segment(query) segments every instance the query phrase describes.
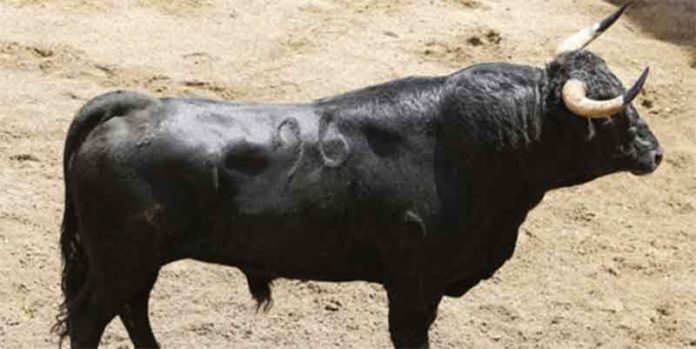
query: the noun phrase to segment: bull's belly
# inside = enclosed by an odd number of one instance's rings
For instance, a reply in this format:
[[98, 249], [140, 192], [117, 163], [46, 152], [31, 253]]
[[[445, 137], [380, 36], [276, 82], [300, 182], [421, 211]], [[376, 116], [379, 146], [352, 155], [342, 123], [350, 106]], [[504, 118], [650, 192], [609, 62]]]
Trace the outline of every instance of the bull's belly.
[[240, 219], [232, 224], [227, 224], [217, 227], [200, 243], [194, 258], [203, 261], [238, 267], [244, 271], [275, 277], [291, 278], [322, 281], [350, 281], [354, 280], [377, 281], [381, 280], [383, 266], [379, 246], [374, 234], [379, 232], [380, 227], [356, 227], [355, 223], [342, 220], [334, 221], [322, 221], [314, 219], [302, 220], [286, 220], [270, 217], [249, 219]]

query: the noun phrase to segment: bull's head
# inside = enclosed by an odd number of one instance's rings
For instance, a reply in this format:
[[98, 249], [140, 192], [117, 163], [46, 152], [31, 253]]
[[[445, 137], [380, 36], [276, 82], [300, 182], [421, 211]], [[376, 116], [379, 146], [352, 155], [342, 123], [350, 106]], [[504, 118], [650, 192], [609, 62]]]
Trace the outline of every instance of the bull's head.
[[578, 156], [589, 166], [600, 171], [599, 175], [617, 171], [628, 171], [639, 175], [653, 172], [662, 160], [663, 152], [656, 138], [631, 103], [640, 91], [647, 78], [649, 70], [645, 69], [642, 75], [630, 89], [626, 90], [600, 57], [582, 49], [612, 25], [626, 9], [628, 5], [624, 5], [615, 13], [591, 27], [582, 30], [564, 41], [557, 50], [557, 55], [547, 68], [551, 91], [549, 105], [555, 106], [560, 122], [571, 124], [590, 141], [584, 142], [585, 147]]

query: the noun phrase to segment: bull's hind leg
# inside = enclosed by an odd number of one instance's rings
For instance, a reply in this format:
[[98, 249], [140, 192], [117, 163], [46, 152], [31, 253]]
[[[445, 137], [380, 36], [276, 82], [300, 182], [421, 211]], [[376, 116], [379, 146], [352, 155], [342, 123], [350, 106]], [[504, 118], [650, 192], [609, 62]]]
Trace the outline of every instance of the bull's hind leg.
[[89, 278], [80, 293], [76, 298], [76, 301], [69, 305], [69, 310], [68, 323], [70, 342], [72, 348], [96, 348], [107, 324], [111, 321], [116, 314], [115, 307], [106, 299], [100, 296], [95, 295], [91, 282]]
[[119, 315], [128, 333], [131, 340], [136, 348], [159, 348], [159, 347], [151, 327], [148, 308], [150, 293], [154, 285], [157, 278], [157, 273], [154, 273], [150, 281], [146, 283], [141, 291], [136, 293], [132, 299], [124, 306]]
[[81, 235], [89, 263], [86, 290], [89, 294], [78, 311], [69, 313], [69, 326], [71, 345], [76, 348], [96, 348], [105, 328], [116, 315], [120, 315], [134, 344], [139, 347], [153, 347], [157, 345], [149, 325], [147, 310], [149, 294], [156, 280], [162, 261], [160, 246], [160, 230], [149, 210], [123, 210], [117, 214], [105, 215], [90, 214], [92, 210], [106, 210], [97, 203], [85, 208], [86, 216], [99, 218], [82, 222]]
[[71, 311], [68, 318], [71, 344], [72, 348], [96, 348], [107, 325], [117, 314], [121, 317], [133, 343], [137, 347], [157, 347], [156, 342], [150, 326], [148, 315], [148, 304], [149, 294], [157, 277], [157, 272], [160, 266], [152, 256], [154, 252], [150, 249], [137, 248], [144, 245], [130, 245], [128, 250], [116, 248], [112, 245], [113, 249], [109, 252], [102, 250], [100, 255], [90, 259], [90, 265], [91, 271], [84, 292], [86, 292], [83, 302], [79, 307]]
[[[157, 344], [151, 329], [148, 316], [148, 304], [149, 292], [153, 286], [156, 275], [144, 278], [142, 272], [131, 273], [131, 278], [123, 278], [124, 274], [115, 274], [107, 272], [98, 277], [90, 277], [82, 292], [84, 292], [84, 297], [80, 305], [72, 309], [68, 318], [71, 344], [71, 348], [96, 348], [106, 327], [116, 315], [120, 315], [134, 345], [138, 348], [156, 348]], [[131, 269], [126, 265], [122, 265], [126, 270]]]

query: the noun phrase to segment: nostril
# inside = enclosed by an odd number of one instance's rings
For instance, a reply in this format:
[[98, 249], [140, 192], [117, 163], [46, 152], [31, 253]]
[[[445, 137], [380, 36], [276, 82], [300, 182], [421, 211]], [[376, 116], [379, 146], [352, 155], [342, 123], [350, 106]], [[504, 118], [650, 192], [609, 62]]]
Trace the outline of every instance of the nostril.
[[659, 148], [655, 150], [654, 157], [655, 164], [656, 166], [660, 164], [663, 158], [664, 154], [662, 148]]

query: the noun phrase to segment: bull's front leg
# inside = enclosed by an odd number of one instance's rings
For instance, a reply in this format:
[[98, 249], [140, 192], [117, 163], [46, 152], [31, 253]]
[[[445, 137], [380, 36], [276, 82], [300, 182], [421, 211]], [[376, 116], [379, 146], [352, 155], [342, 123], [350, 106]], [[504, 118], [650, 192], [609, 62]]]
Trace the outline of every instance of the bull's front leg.
[[436, 318], [438, 306], [442, 298], [442, 293], [424, 289], [425, 280], [417, 280], [411, 279], [410, 281], [394, 283], [385, 286], [387, 292], [389, 304], [389, 329], [392, 342], [397, 349], [404, 348], [429, 348], [429, 339], [428, 334], [429, 328]]

